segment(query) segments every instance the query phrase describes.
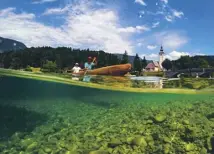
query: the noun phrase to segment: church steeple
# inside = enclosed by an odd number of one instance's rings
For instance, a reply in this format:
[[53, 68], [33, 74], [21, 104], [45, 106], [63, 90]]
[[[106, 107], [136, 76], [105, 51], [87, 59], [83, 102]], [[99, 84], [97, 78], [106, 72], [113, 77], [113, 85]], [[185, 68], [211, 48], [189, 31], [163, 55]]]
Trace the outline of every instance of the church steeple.
[[159, 54], [159, 55], [163, 55], [164, 54], [163, 47], [161, 44], [161, 48]]
[[163, 50], [163, 46], [161, 44], [161, 46], [159, 54], [159, 64], [162, 70], [162, 67], [163, 69], [162, 64], [164, 60], [164, 54], [165, 54]]

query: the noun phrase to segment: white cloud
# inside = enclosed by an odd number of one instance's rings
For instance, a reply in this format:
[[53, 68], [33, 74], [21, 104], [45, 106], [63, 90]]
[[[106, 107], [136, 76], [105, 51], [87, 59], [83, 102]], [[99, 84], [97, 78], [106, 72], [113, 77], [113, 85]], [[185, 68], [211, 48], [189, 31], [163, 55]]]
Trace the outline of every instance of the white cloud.
[[178, 18], [180, 18], [185, 15], [184, 14], [182, 11], [178, 11], [173, 9], [172, 12], [173, 10], [173, 15]]
[[165, 16], [165, 19], [169, 22], [173, 22], [174, 19], [173, 16], [167, 15], [169, 16]]
[[[71, 9], [66, 12], [66, 21], [61, 26], [57, 27], [48, 26], [36, 21], [36, 17], [34, 14], [26, 13], [22, 13], [16, 14], [14, 8], [10, 8], [6, 9], [0, 11], [0, 36], [13, 39], [18, 40], [24, 43], [29, 47], [34, 46], [50, 46], [54, 47], [61, 46], [69, 46], [75, 48], [83, 48], [98, 49], [113, 53], [124, 53], [125, 50], [127, 50], [129, 54], [133, 54], [133, 48], [132, 44], [129, 39], [129, 36], [135, 33], [140, 32], [147, 31], [150, 29], [144, 25], [133, 27], [121, 27], [117, 13], [109, 9], [97, 9], [91, 8], [88, 4], [83, 1], [78, 4], [72, 5]], [[55, 10], [49, 11], [49, 14], [54, 13], [60, 13]]]
[[[161, 45], [162, 43], [165, 49], [166, 48], [173, 49], [173, 50], [182, 46], [186, 44], [188, 41], [189, 40], [187, 36], [181, 32], [168, 31], [164, 31], [164, 32], [155, 33], [153, 37], [155, 38], [157, 44]], [[151, 39], [153, 39], [152, 37]]]
[[59, 14], [63, 14], [69, 11], [70, 7], [71, 6], [67, 6], [63, 8], [54, 8], [46, 9], [44, 13], [42, 14], [44, 15], [48, 15]]
[[130, 33], [134, 33], [139, 32], [137, 33], [141, 32], [148, 31], [151, 29], [148, 27], [143, 25], [141, 26], [131, 27], [121, 28], [117, 29], [120, 31], [118, 32]]
[[54, 2], [58, 0], [35, 0], [31, 3], [34, 4], [41, 4], [50, 2]]
[[172, 22], [179, 18], [180, 20], [183, 16], [184, 18], [184, 13], [181, 11], [177, 11], [177, 10], [170, 7], [168, 3], [168, 0], [160, 0], [164, 3], [160, 3], [160, 6], [158, 6], [158, 10], [155, 12], [147, 11], [148, 16], [149, 15], [158, 16], [162, 16], [166, 21], [171, 22]]
[[190, 57], [190, 53], [186, 52], [183, 52], [173, 51], [165, 55], [165, 58], [167, 58], [171, 60], [176, 60], [180, 58], [181, 56], [185, 56], [189, 55]]
[[155, 45], [149, 45], [148, 44], [147, 49], [152, 50], [156, 49], [158, 47]]
[[[183, 52], [173, 51], [169, 53], [167, 53], [164, 55], [164, 59], [166, 59], [166, 58], [170, 60], [176, 60], [180, 58], [182, 56], [190, 55], [191, 54], [187, 52]], [[152, 53], [150, 54], [146, 54], [140, 55], [141, 58], [145, 56], [146, 59], [149, 60], [159, 61], [159, 55], [156, 53]]]
[[159, 55], [155, 53], [150, 53], [152, 54], [141, 54], [140, 56], [143, 60], [144, 56], [147, 60], [151, 60], [158, 61], [159, 57]]
[[157, 23], [153, 23], [152, 28], [155, 28], [159, 26], [160, 22], [155, 22]]
[[138, 4], [146, 6], [146, 2], [145, 4], [144, 0], [135, 0], [135, 3], [139, 3]]
[[136, 44], [138, 45], [136, 46], [140, 47], [144, 44], [140, 42]]
[[166, 4], [168, 4], [168, 0], [160, 0]]

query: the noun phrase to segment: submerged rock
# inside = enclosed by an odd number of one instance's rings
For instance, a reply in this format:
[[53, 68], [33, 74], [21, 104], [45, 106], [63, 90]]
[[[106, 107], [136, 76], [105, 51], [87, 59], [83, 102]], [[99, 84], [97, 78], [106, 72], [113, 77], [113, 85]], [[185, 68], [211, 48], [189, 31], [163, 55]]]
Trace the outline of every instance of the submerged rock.
[[122, 144], [122, 142], [118, 139], [113, 139], [109, 142], [111, 143], [108, 143], [108, 147], [114, 148], [115, 147]]
[[38, 144], [37, 142], [34, 142], [28, 146], [26, 150], [26, 151], [31, 152], [37, 148]]
[[167, 118], [165, 114], [158, 114], [154, 117], [154, 121], [158, 123], [164, 122], [166, 119]]
[[142, 136], [141, 136], [134, 138], [132, 141], [132, 145], [141, 146], [146, 147], [147, 145], [147, 143], [144, 137]]
[[190, 143], [185, 145], [185, 149], [187, 152], [192, 151], [196, 148], [195, 147], [194, 144]]

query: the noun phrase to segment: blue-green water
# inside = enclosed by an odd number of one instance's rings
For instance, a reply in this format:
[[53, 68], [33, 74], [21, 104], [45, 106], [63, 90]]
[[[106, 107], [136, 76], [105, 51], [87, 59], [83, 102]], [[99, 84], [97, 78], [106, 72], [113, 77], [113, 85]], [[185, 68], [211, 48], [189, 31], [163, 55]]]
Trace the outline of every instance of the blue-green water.
[[129, 154], [152, 153], [211, 153], [214, 151], [213, 141], [214, 131], [214, 96], [210, 95], [195, 95], [173, 94], [141, 93], [119, 92], [74, 86], [51, 82], [46, 82], [38, 80], [25, 79], [12, 77], [2, 77], [0, 81], [0, 121], [1, 125], [0, 130], [0, 153], [36, 153], [42, 154], [49, 153], [67, 153], [91, 154], [112, 153], [125, 153]]

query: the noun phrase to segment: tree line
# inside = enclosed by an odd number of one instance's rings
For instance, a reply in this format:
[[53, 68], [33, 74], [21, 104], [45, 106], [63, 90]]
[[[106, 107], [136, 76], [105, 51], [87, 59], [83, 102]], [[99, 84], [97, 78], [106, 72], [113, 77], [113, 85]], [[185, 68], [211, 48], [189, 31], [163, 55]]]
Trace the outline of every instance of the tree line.
[[[1, 66], [5, 68], [20, 69], [28, 69], [31, 67], [39, 67], [45, 70], [52, 72], [65, 69], [71, 69], [77, 61], [83, 69], [84, 64], [87, 60], [87, 56], [97, 57], [98, 64], [95, 68], [101, 67], [120, 64], [124, 64], [129, 63], [129, 58], [126, 50], [120, 60], [117, 55], [104, 52], [100, 50], [98, 51], [86, 49], [83, 50], [64, 47], [53, 48], [49, 47], [39, 47], [35, 48], [33, 47], [31, 48], [27, 48], [17, 51], [11, 51], [0, 53], [0, 62]], [[183, 56], [177, 60], [171, 61], [167, 59], [162, 63], [163, 67], [169, 70], [187, 69], [196, 68], [203, 68], [214, 67], [214, 56], [199, 56], [191, 57], [187, 56]], [[147, 66], [147, 61], [145, 57], [142, 59], [136, 54], [133, 64], [133, 71], [140, 71]]]
[[87, 60], [88, 56], [95, 57], [97, 57], [98, 65], [95, 67], [101, 67], [119, 64], [123, 64], [128, 63], [128, 55], [124, 53], [123, 59], [119, 59], [116, 55], [108, 53], [104, 53], [106, 52], [100, 50], [98, 51], [86, 49], [83, 50], [79, 49], [75, 49], [64, 47], [53, 48], [49, 47], [39, 47], [35, 48], [33, 47], [31, 48], [27, 48], [17, 51], [9, 51], [1, 53], [0, 54], [0, 62], [1, 66], [5, 68], [18, 69], [29, 69], [30, 67], [34, 67], [38, 68], [39, 67], [43, 69], [49, 70], [50, 72], [54, 72], [59, 70], [68, 69], [72, 68], [73, 67], [75, 63], [79, 63], [82, 68], [84, 67], [84, 64]]
[[214, 56], [196, 56], [192, 57], [188, 56], [181, 56], [179, 59], [171, 61], [169, 59], [165, 59], [163, 63], [162, 64], [163, 67], [168, 70], [174, 70], [189, 69], [191, 70], [193, 68], [214, 68]]

